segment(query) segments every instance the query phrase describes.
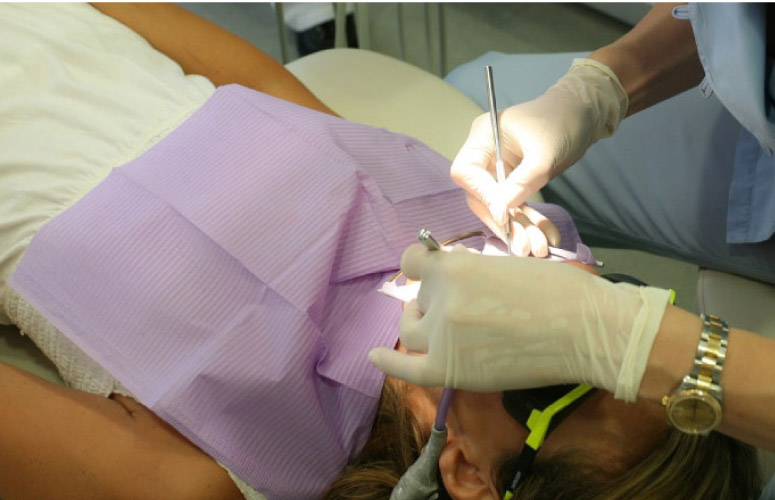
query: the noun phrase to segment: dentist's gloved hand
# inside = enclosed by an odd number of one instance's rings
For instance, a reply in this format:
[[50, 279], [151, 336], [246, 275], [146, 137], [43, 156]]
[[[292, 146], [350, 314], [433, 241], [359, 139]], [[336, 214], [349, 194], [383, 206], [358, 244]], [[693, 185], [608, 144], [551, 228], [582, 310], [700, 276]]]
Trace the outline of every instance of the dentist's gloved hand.
[[669, 292], [661, 289], [613, 283], [573, 266], [537, 259], [477, 255], [466, 251], [432, 252], [417, 244], [409, 247], [402, 256], [402, 269], [409, 278], [422, 280], [418, 298], [408, 304], [400, 320], [400, 340], [414, 355], [383, 348], [374, 349], [369, 355], [370, 361], [387, 374], [422, 386], [445, 386], [484, 392], [536, 387], [568, 383], [586, 383], [611, 391], [617, 398], [635, 401], [650, 351], [669, 300]]
[[500, 113], [502, 155], [507, 171], [507, 179], [500, 187], [495, 180], [495, 153], [489, 114], [481, 115], [473, 123], [469, 136], [452, 164], [451, 175], [454, 181], [468, 192], [468, 203], [476, 214], [490, 227], [505, 224], [508, 217], [507, 208], [516, 209], [550, 180], [575, 163], [594, 142], [613, 134], [626, 113], [628, 106], [627, 94], [615, 74], [604, 64], [588, 59], [575, 59], [569, 71], [541, 96], [531, 101], [510, 107]]

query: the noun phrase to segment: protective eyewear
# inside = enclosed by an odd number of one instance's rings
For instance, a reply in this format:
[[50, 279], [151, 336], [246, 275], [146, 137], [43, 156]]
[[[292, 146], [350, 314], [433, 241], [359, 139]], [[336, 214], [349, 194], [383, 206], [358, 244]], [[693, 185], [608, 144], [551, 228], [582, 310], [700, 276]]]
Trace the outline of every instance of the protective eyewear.
[[527, 429], [529, 433], [517, 462], [517, 466], [514, 478], [508, 486], [504, 496], [504, 500], [512, 500], [516, 489], [529, 472], [531, 467], [540, 448], [549, 434], [588, 397], [594, 392], [594, 387], [581, 383], [580, 385], [563, 385], [523, 390], [504, 391], [502, 398], [503, 404], [510, 416]]

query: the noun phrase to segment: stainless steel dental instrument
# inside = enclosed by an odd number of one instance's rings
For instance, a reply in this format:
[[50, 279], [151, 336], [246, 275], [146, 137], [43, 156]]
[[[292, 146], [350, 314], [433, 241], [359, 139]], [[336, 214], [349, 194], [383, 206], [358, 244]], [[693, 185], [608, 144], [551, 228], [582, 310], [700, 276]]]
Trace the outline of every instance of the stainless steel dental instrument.
[[[485, 73], [487, 85], [489, 109], [494, 140], [496, 159], [496, 177], [499, 184], [504, 183], [506, 178], [500, 140], [500, 133], [495, 94], [492, 67], [486, 64], [485, 69]], [[506, 244], [508, 253], [511, 255], [512, 226], [513, 220], [509, 211], [508, 219], [505, 225], [504, 232], [506, 236]]]
[[429, 230], [424, 228], [419, 230], [417, 237], [418, 240], [430, 250], [441, 250], [441, 246], [439, 242], [433, 237]]

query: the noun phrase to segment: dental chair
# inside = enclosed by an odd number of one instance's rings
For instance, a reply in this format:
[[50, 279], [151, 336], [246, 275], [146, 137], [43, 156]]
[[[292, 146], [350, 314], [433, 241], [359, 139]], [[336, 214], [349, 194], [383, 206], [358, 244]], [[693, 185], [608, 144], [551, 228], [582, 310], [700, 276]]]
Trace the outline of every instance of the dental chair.
[[[290, 62], [286, 67], [325, 103], [344, 118], [416, 137], [451, 160], [467, 136], [472, 119], [484, 112], [477, 104], [443, 80], [425, 71], [395, 59], [369, 51], [354, 49], [331, 49]], [[725, 318], [730, 324], [775, 338], [775, 314], [772, 307], [775, 302], [775, 287], [740, 277], [701, 268], [696, 285], [696, 312], [711, 312]], [[35, 346], [11, 326], [0, 325], [0, 360], [30, 371], [48, 380], [61, 383], [54, 368]], [[770, 476], [775, 460], [770, 459], [769, 472]], [[648, 283], [649, 276], [637, 276]]]

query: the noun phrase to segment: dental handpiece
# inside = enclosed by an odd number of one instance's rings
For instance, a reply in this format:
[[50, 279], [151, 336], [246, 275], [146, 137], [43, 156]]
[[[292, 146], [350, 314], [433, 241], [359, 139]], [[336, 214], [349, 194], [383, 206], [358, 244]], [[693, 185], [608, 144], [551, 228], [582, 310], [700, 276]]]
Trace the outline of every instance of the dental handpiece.
[[418, 240], [430, 250], [441, 250], [441, 246], [439, 242], [434, 238], [429, 230], [424, 228], [419, 230], [417, 237]]
[[[485, 65], [485, 73], [488, 93], [489, 111], [494, 140], [496, 159], [496, 175], [497, 181], [500, 185], [505, 182], [505, 168], [502, 156], [500, 137], [500, 133], [495, 94], [493, 75], [491, 66]], [[507, 252], [511, 255], [512, 225], [513, 221], [510, 212], [504, 228], [506, 239]]]
[[[428, 443], [422, 450], [420, 456], [404, 473], [391, 493], [390, 500], [432, 500], [438, 498], [439, 485], [438, 480], [439, 457], [447, 442], [447, 428], [446, 424], [447, 416], [453, 398], [454, 388], [446, 387], [443, 391]], [[431, 251], [441, 250], [441, 246], [427, 229], [421, 229], [417, 236], [418, 240]]]
[[[447, 414], [451, 401], [454, 389], [450, 387], [446, 387], [443, 392], [437, 413], [437, 417], [434, 424], [434, 429], [440, 431], [445, 428]], [[438, 251], [442, 248], [440, 243], [436, 240], [428, 229], [423, 228], [418, 231], [417, 239], [431, 251]]]

